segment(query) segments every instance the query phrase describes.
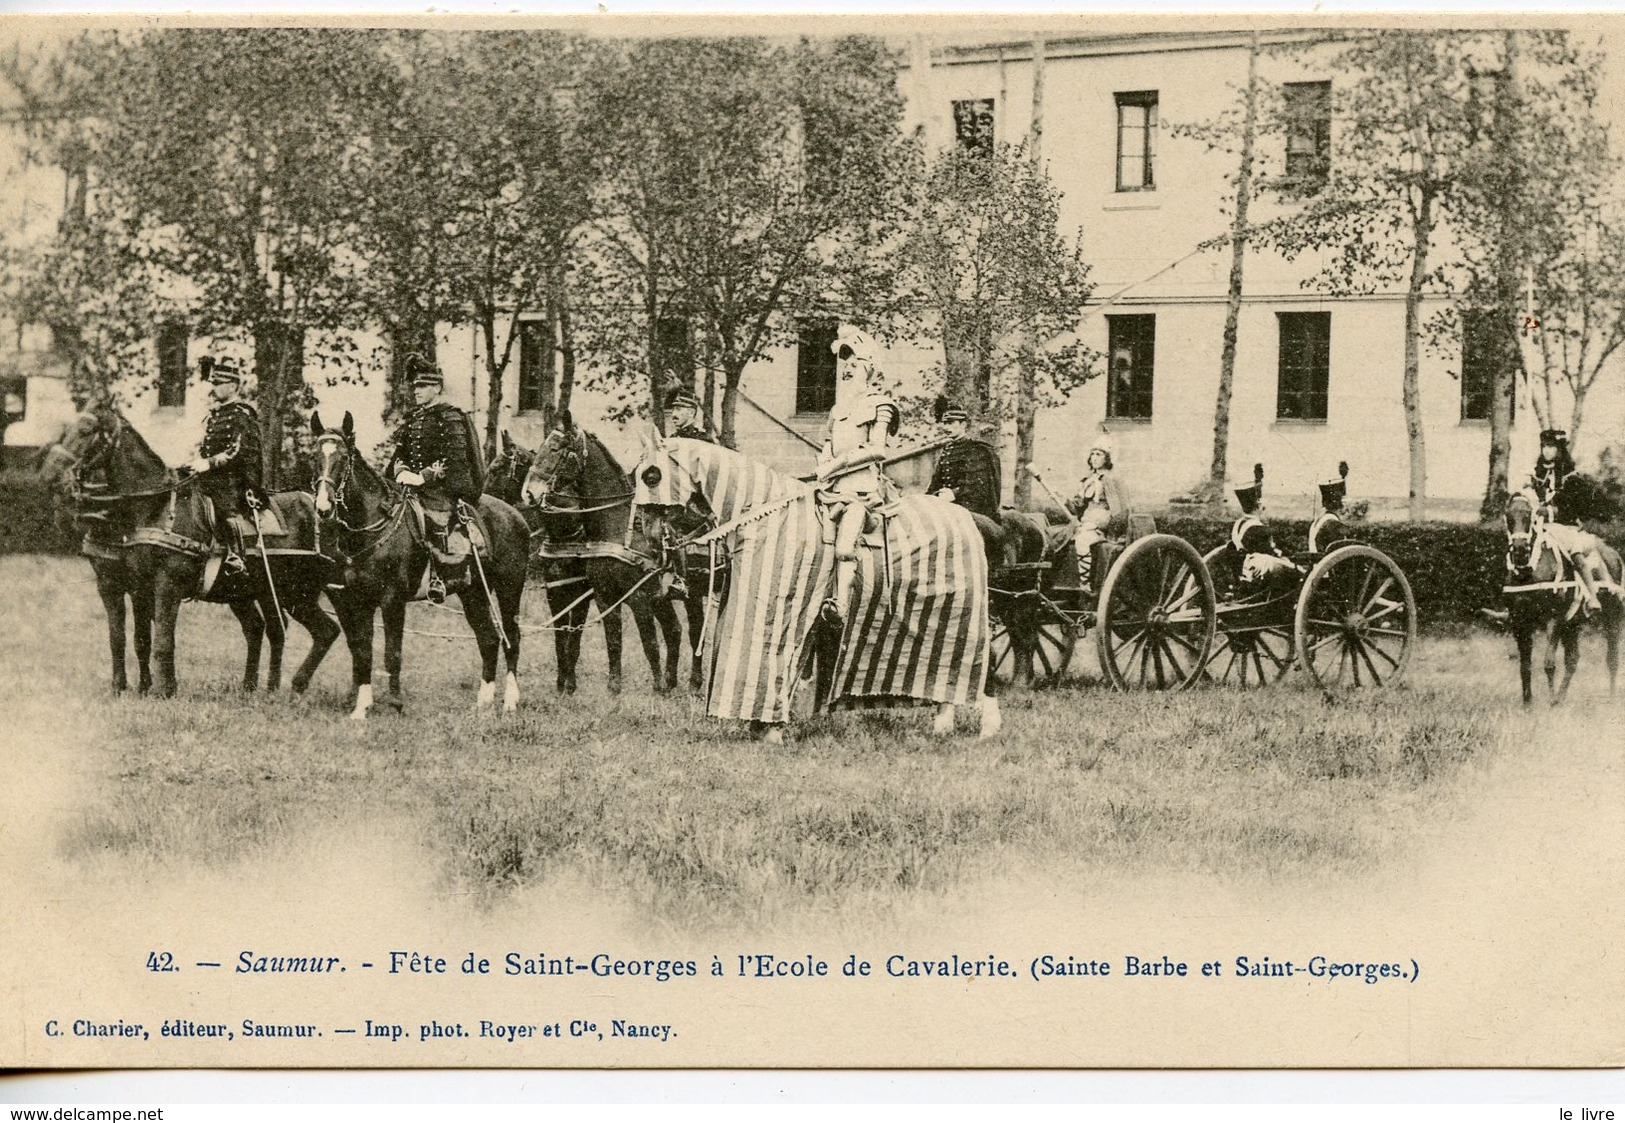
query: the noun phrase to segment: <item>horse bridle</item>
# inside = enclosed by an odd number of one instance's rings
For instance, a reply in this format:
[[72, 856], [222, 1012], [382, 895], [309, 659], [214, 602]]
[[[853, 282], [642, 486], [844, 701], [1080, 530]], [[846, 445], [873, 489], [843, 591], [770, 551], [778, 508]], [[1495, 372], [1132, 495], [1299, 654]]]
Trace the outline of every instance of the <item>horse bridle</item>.
[[[573, 433], [575, 446], [562, 449], [559, 453], [559, 460], [550, 474], [545, 492], [549, 497], [556, 495], [579, 502], [584, 500], [598, 502], [595, 506], [558, 507], [551, 504], [537, 503], [530, 505], [542, 514], [559, 515], [582, 515], [596, 513], [630, 505], [635, 496], [635, 491], [606, 495], [582, 495], [557, 489], [556, 484], [562, 478], [569, 478], [584, 471], [588, 458], [588, 447], [586, 431], [578, 428]], [[565, 466], [572, 463], [574, 467], [567, 472]], [[558, 434], [564, 430], [554, 430]]]
[[340, 432], [329, 430], [317, 437], [318, 449], [329, 442], [345, 448], [343, 472], [336, 481], [328, 470], [332, 457], [323, 451], [321, 465], [313, 486], [314, 495], [319, 496], [321, 487], [325, 484], [331, 493], [332, 513], [323, 517], [318, 510], [318, 518], [335, 522], [344, 530], [353, 534], [371, 533], [384, 527], [405, 508], [404, 500], [398, 499], [389, 511], [372, 523], [357, 527], [345, 521], [342, 514], [346, 496], [346, 485], [353, 476], [352, 458], [358, 455], [353, 442]]

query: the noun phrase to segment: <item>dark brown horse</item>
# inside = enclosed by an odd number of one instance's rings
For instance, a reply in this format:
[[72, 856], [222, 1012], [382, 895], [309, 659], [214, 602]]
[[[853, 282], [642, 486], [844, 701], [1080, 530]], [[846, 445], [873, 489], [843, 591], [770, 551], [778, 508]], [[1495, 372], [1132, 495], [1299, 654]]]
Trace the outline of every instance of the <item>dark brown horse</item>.
[[[1527, 492], [1511, 496], [1504, 515], [1508, 544], [1506, 559], [1506, 596], [1509, 627], [1517, 643], [1523, 704], [1532, 704], [1532, 671], [1535, 634], [1544, 633], [1547, 641], [1544, 669], [1552, 705], [1563, 701], [1579, 662], [1581, 635], [1586, 618], [1573, 607], [1577, 594], [1573, 563], [1554, 546], [1545, 533], [1546, 514]], [[1600, 608], [1595, 615], [1607, 643], [1606, 659], [1611, 695], [1617, 688], [1620, 639], [1625, 610], [1617, 590], [1622, 578], [1621, 555], [1611, 547], [1603, 543], [1602, 555], [1616, 589], [1599, 593]], [[1563, 677], [1557, 680], [1557, 651], [1561, 646], [1564, 656]]]
[[243, 630], [248, 649], [242, 684], [245, 690], [256, 689], [262, 639], [271, 641], [266, 689], [279, 688], [285, 630], [278, 606], [309, 630], [313, 645], [290, 683], [296, 692], [304, 691], [339, 630], [318, 604], [327, 571], [309, 545], [314, 539], [314, 515], [309, 495], [281, 492], [270, 501], [289, 543], [306, 543], [272, 555], [248, 551], [244, 574], [219, 577], [207, 591], [202, 588], [212, 534], [208, 509], [195, 478], [177, 476], [114, 408], [103, 404], [73, 426], [92, 446], [80, 463], [82, 480], [89, 464], [101, 489], [101, 501], [118, 527], [118, 540], [124, 542], [122, 559], [104, 558], [97, 575], [109, 613], [110, 647], [116, 638], [115, 687], [122, 671], [122, 597], [113, 595], [118, 590], [128, 593], [135, 608], [138, 658], [148, 622], [155, 626], [150, 648], [156, 659], [155, 691], [166, 698], [175, 694], [175, 634], [180, 604], [190, 598], [229, 605]]
[[[385, 667], [390, 681], [386, 704], [400, 711], [402, 654], [406, 606], [420, 587], [430, 557], [404, 489], [380, 475], [355, 449], [353, 416], [346, 412], [341, 429], [325, 429], [316, 414], [310, 419], [320, 457], [314, 496], [324, 550], [340, 567], [342, 588], [329, 590], [350, 648], [356, 699], [351, 718], [364, 720], [373, 703], [372, 671], [374, 618], [382, 612], [385, 634]], [[484, 542], [470, 563], [470, 583], [458, 594], [465, 618], [476, 637], [482, 660], [482, 679], [477, 698], [480, 705], [494, 704], [499, 648], [506, 661], [504, 711], [516, 710], [519, 698], [517, 674], [521, 638], [518, 617], [528, 561], [528, 528], [517, 511], [490, 495], [480, 498], [475, 525]], [[495, 613], [486, 588], [496, 597]]]
[[[84, 536], [80, 552], [90, 564], [107, 619], [113, 691], [120, 694], [129, 688], [125, 654], [129, 643], [127, 620], [134, 625], [133, 644], [138, 665], [138, 691], [144, 695], [151, 689], [152, 595], [137, 582], [122, 540], [133, 527], [128, 501], [108, 491], [103, 473], [109, 448], [100, 419], [87, 411], [70, 423], [60, 442], [47, 448], [39, 472], [62, 502], [72, 505]], [[258, 643], [250, 644], [250, 659], [257, 665]]]
[[[582, 631], [588, 619], [588, 606], [581, 593], [590, 590], [603, 620], [609, 659], [609, 690], [618, 692], [621, 685], [621, 629], [619, 606], [624, 603], [632, 612], [658, 694], [676, 688], [681, 637], [677, 615], [656, 573], [661, 548], [644, 535], [633, 518], [631, 478], [597, 437], [574, 424], [566, 411], [535, 455], [521, 492], [528, 509], [537, 512], [550, 609], [556, 615], [559, 692], [574, 692]], [[688, 597], [691, 640], [697, 643], [702, 597]], [[700, 670], [696, 651], [691, 681], [697, 683]]]

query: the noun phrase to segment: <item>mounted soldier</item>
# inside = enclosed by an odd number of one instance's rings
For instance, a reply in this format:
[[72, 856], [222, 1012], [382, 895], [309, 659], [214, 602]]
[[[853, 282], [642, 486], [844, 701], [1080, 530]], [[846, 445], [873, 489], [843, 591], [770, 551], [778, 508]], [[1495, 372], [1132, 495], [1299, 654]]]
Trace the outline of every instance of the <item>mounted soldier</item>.
[[395, 451], [388, 470], [396, 482], [410, 489], [408, 494], [423, 513], [431, 562], [427, 596], [437, 604], [443, 601], [448, 590], [466, 588], [471, 545], [467, 532], [464, 505], [475, 506], [483, 489], [483, 462], [470, 415], [442, 398], [444, 376], [433, 363], [419, 355], [409, 356], [405, 365], [412, 380], [416, 408], [407, 416], [394, 435]]
[[665, 436], [699, 440], [715, 443], [702, 420], [702, 409], [700, 401], [689, 387], [679, 383], [668, 390], [662, 405], [665, 418]]
[[1602, 555], [1600, 538], [1580, 528], [1578, 513], [1562, 501], [1563, 489], [1578, 475], [1565, 431], [1550, 429], [1540, 433], [1541, 450], [1525, 487], [1535, 495], [1548, 519], [1544, 531], [1546, 539], [1571, 561], [1580, 598], [1578, 607], [1587, 614], [1599, 610], [1598, 589], [1606, 590], [1618, 597], [1621, 591], [1612, 581]]
[[928, 494], [939, 495], [995, 522], [999, 521], [1001, 495], [1001, 466], [997, 453], [991, 444], [970, 434], [968, 412], [943, 395], [938, 395], [933, 407], [933, 415], [947, 438], [947, 443], [940, 449], [927, 490]]
[[1317, 558], [1326, 553], [1331, 545], [1346, 538], [1347, 532], [1343, 517], [1347, 492], [1347, 479], [1349, 468], [1346, 461], [1339, 461], [1337, 478], [1327, 479], [1318, 485], [1321, 509], [1311, 524], [1308, 534], [1308, 552], [1311, 557]]
[[[679, 381], [667, 391], [663, 402], [666, 436], [716, 443], [702, 420], [703, 413], [700, 401], [688, 386]], [[685, 599], [689, 593], [688, 578], [692, 567], [704, 574], [709, 564], [708, 550], [704, 546], [673, 550], [669, 556], [674, 569], [662, 577], [666, 595], [672, 599]], [[675, 525], [671, 528], [681, 533], [696, 528], [687, 525]]]
[[1264, 518], [1263, 487], [1263, 467], [1255, 463], [1253, 483], [1233, 490], [1243, 513], [1231, 526], [1230, 545], [1242, 557], [1239, 572], [1241, 588], [1244, 593], [1260, 592], [1273, 596], [1297, 588], [1299, 574], [1298, 567], [1281, 553]]
[[831, 626], [844, 626], [857, 571], [859, 542], [872, 511], [890, 499], [890, 485], [883, 472], [888, 438], [898, 432], [901, 415], [896, 403], [880, 384], [880, 374], [875, 366], [876, 344], [865, 332], [850, 326], [843, 326], [830, 348], [837, 358], [837, 379], [828, 435], [818, 461], [818, 484], [822, 500], [835, 511], [836, 588], [820, 611]]
[[235, 360], [204, 357], [199, 365], [210, 384], [212, 406], [205, 422], [205, 430], [197, 458], [188, 465], [204, 495], [211, 500], [214, 510], [215, 551], [225, 553], [221, 571], [232, 576], [246, 572], [240, 535], [230, 522], [231, 515], [245, 515], [264, 504], [259, 418], [254, 407], [242, 398], [242, 372]]

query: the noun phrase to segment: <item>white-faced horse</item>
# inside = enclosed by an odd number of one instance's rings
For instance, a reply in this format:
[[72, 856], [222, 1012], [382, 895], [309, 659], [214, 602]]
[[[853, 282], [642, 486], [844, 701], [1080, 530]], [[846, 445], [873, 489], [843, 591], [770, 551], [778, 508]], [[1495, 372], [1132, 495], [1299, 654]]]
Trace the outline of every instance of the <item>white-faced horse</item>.
[[[733, 564], [730, 594], [707, 638], [708, 712], [718, 718], [744, 720], [765, 728], [768, 741], [779, 742], [821, 606], [834, 589], [835, 557], [832, 521], [812, 487], [715, 445], [687, 439], [665, 439], [647, 432], [635, 475], [635, 502], [644, 518], [657, 522], [699, 499], [716, 520]], [[898, 497], [881, 509], [878, 524], [866, 532], [847, 620], [823, 708], [895, 704], [904, 701], [935, 704], [934, 732], [951, 732], [959, 705], [978, 704], [982, 737], [993, 736], [1001, 726], [997, 700], [985, 694], [988, 665], [989, 617], [988, 571], [982, 535], [966, 509], [936, 497], [914, 495]]]

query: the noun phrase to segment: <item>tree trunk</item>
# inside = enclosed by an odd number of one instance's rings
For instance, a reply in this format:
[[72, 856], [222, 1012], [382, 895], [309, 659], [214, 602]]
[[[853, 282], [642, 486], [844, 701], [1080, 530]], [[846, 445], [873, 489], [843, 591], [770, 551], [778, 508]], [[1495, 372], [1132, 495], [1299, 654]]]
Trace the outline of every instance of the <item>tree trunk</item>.
[[1432, 212], [1433, 200], [1431, 193], [1424, 188], [1414, 226], [1415, 243], [1405, 303], [1404, 365], [1402, 394], [1410, 454], [1409, 491], [1409, 518], [1416, 522], [1424, 519], [1426, 503], [1426, 460], [1425, 437], [1420, 397], [1419, 372], [1421, 309], [1433, 220]]
[[560, 371], [557, 393], [557, 412], [564, 413], [571, 408], [576, 367], [576, 356], [574, 338], [574, 324], [569, 305], [568, 294], [561, 289], [557, 308], [559, 345], [561, 358]]
[[[485, 451], [488, 461], [494, 457], [499, 448], [499, 439], [503, 398], [503, 379], [506, 363], [498, 361], [496, 347], [496, 320], [499, 313], [492, 309], [482, 310], [481, 327], [485, 348], [487, 380], [487, 414], [485, 426]], [[517, 331], [517, 318], [509, 330]]]
[[282, 487], [287, 460], [283, 446], [289, 413], [297, 416], [303, 405], [303, 331], [279, 320], [262, 321], [254, 331], [257, 412], [261, 431], [263, 479], [267, 491], [276, 491]]
[[723, 360], [724, 366], [724, 392], [723, 396], [720, 441], [723, 446], [737, 451], [736, 417], [739, 398], [739, 390], [742, 380], [745, 364], [736, 360], [731, 356], [725, 356]]
[[651, 245], [648, 254], [644, 290], [644, 308], [646, 323], [646, 371], [650, 400], [650, 418], [657, 429], [664, 431], [663, 390], [659, 365], [660, 352], [658, 331], [659, 311], [658, 269], [656, 252]]
[[1228, 475], [1228, 447], [1235, 364], [1243, 290], [1245, 252], [1247, 240], [1256, 121], [1260, 33], [1254, 30], [1249, 43], [1248, 77], [1244, 103], [1244, 122], [1231, 241], [1231, 261], [1226, 316], [1222, 338], [1221, 365], [1215, 403], [1212, 453], [1208, 481], [1202, 490], [1203, 498], [1210, 502], [1223, 499]]
[[[1019, 358], [1016, 400], [1016, 450], [1012, 500], [1017, 509], [1031, 506], [1032, 470], [1037, 412], [1037, 380], [1036, 341], [1029, 332], [1024, 334]], [[1033, 84], [1029, 147], [1029, 154], [1036, 174], [1043, 175], [1042, 143], [1044, 127], [1044, 103], [1046, 38], [1036, 35], [1033, 41]]]
[[1570, 450], [1578, 458], [1580, 446], [1580, 435], [1586, 398], [1588, 391], [1584, 386], [1577, 385], [1573, 387], [1570, 419], [1567, 431]]
[[1492, 368], [1489, 420], [1490, 432], [1486, 482], [1479, 516], [1487, 521], [1501, 517], [1509, 494], [1511, 432], [1516, 381], [1516, 364], [1521, 363], [1519, 300], [1523, 226], [1522, 179], [1517, 133], [1519, 111], [1515, 99], [1516, 33], [1509, 31], [1505, 33], [1505, 65], [1496, 80], [1495, 139], [1497, 150], [1509, 155], [1504, 164], [1505, 176], [1497, 193], [1500, 218], [1497, 251], [1495, 316], [1501, 330], [1495, 334], [1501, 345]]

